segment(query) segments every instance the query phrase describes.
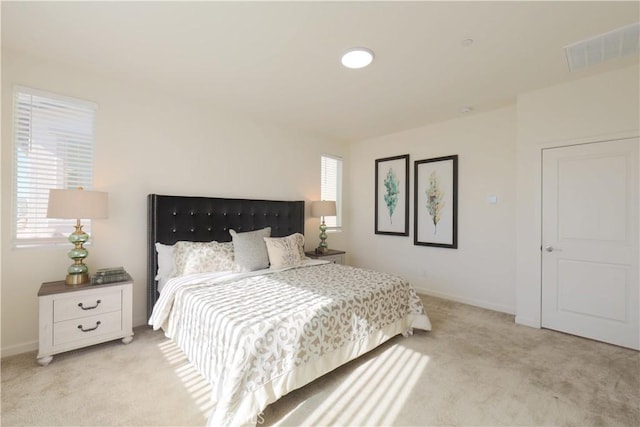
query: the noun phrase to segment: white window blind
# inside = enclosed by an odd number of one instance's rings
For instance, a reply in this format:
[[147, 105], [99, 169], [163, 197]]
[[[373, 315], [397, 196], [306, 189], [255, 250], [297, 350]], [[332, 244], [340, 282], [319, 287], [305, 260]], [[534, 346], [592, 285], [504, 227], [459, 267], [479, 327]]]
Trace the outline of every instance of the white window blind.
[[341, 198], [342, 200], [342, 159], [338, 157], [326, 155], [321, 155], [321, 200], [336, 201], [336, 207], [337, 215], [334, 217], [325, 217], [325, 222], [329, 230], [339, 230], [342, 225]]
[[[16, 87], [14, 93], [14, 176], [13, 201], [14, 225], [13, 242], [15, 247], [44, 245], [67, 242], [67, 237], [74, 230], [75, 220], [46, 219], [49, 188], [68, 189], [80, 187], [92, 190], [93, 172], [93, 152], [96, 105], [86, 101], [74, 99], [22, 87]], [[85, 220], [82, 227], [89, 235], [91, 231], [91, 221]]]

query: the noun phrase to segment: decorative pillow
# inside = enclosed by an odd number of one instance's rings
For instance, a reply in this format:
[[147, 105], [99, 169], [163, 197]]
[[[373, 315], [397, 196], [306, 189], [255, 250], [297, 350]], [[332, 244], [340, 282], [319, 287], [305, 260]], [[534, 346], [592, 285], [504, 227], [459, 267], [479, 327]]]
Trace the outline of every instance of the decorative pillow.
[[234, 269], [234, 256], [233, 245], [231, 242], [221, 243], [215, 241], [209, 242], [196, 242], [180, 241], [175, 244], [174, 251], [174, 255], [176, 274], [178, 276], [209, 272], [230, 271]]
[[303, 260], [307, 258], [305, 252], [305, 240], [304, 235], [299, 233], [296, 233], [291, 236], [295, 236], [297, 240], [297, 242], [301, 260]]
[[157, 253], [158, 266], [157, 273], [155, 280], [160, 280], [164, 279], [165, 281], [172, 277], [175, 273], [175, 268], [173, 251], [174, 247], [173, 245], [167, 245], [156, 242], [155, 246]]
[[265, 237], [264, 239], [266, 244], [271, 269], [278, 269], [300, 265], [302, 260], [304, 259], [304, 235], [296, 233], [289, 236], [278, 238]]
[[268, 227], [263, 229], [249, 232], [238, 233], [234, 230], [229, 231], [232, 237], [235, 260], [235, 271], [244, 272], [257, 270], [269, 267], [269, 260], [264, 237], [270, 237], [272, 228]]

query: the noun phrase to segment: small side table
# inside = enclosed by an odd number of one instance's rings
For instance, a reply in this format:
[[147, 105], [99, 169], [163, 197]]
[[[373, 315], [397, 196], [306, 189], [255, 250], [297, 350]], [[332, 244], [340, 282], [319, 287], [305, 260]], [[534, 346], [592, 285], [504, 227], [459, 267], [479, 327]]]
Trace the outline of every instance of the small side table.
[[327, 253], [316, 253], [315, 251], [311, 251], [305, 252], [306, 256], [313, 259], [318, 259], [328, 261], [339, 264], [345, 264], [345, 257], [346, 253], [345, 251], [329, 249]]
[[133, 280], [128, 281], [97, 285], [88, 284], [76, 286], [67, 286], [64, 281], [46, 282], [42, 284], [38, 293], [39, 305], [39, 348], [37, 360], [40, 365], [47, 366], [52, 360], [55, 354], [121, 338], [125, 345], [133, 340], [132, 321], [132, 290]]

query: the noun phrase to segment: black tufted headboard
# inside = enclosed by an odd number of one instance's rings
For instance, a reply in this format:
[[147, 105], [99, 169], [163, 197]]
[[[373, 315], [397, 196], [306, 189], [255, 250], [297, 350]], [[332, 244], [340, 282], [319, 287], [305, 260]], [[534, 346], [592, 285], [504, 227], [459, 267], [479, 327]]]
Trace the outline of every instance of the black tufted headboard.
[[148, 197], [148, 280], [147, 309], [148, 319], [158, 297], [157, 284], [155, 277], [157, 269], [157, 257], [155, 242], [171, 245], [179, 241], [210, 241], [215, 240], [220, 242], [231, 241], [229, 228], [239, 232], [255, 230], [271, 226], [272, 236], [279, 237], [286, 236], [296, 232], [304, 234], [304, 201], [278, 201], [180, 196], [171, 196], [151, 194]]

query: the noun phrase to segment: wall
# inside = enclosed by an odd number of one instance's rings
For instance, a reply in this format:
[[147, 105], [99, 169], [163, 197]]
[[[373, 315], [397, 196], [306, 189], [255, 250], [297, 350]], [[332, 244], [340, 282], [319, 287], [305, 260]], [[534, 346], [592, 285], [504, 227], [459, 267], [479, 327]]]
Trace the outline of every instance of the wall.
[[[348, 237], [350, 244], [349, 260], [351, 264], [398, 274], [408, 279], [418, 291], [509, 313], [515, 313], [515, 195], [516, 111], [514, 106], [485, 113], [475, 113], [463, 118], [351, 144], [350, 157], [351, 164], [350, 191], [351, 216]], [[454, 154], [459, 156], [458, 233], [458, 250], [413, 245], [413, 161]], [[411, 162], [410, 189], [410, 237], [378, 235], [374, 234], [374, 187], [375, 159], [409, 153]], [[497, 195], [498, 204], [488, 204], [488, 195]]]
[[[515, 106], [354, 143], [350, 146], [255, 121], [208, 105], [86, 72], [2, 51], [2, 123], [0, 236], [2, 355], [37, 349], [37, 291], [41, 282], [61, 279], [69, 262], [66, 256], [67, 248], [19, 250], [11, 248], [12, 170], [11, 105], [12, 85], [23, 85], [96, 102], [99, 106], [96, 141], [95, 188], [110, 192], [110, 218], [94, 222], [94, 243], [90, 248], [89, 267], [124, 265], [136, 280], [134, 291], [134, 323], [144, 325], [146, 300], [146, 195], [150, 193], [313, 200], [319, 197], [319, 154], [326, 153], [345, 156], [345, 232], [329, 235], [330, 247], [347, 250], [350, 264], [404, 275], [419, 291], [517, 315], [516, 322], [540, 327], [540, 149], [546, 147], [639, 135], [639, 69], [635, 66], [520, 95]], [[413, 246], [413, 204], [410, 208], [410, 237], [374, 235], [374, 159], [407, 153], [411, 155], [411, 201], [413, 197], [413, 161], [454, 154], [459, 154], [459, 246], [457, 250]], [[317, 245], [317, 220], [306, 221], [307, 249]], [[487, 204], [488, 195], [497, 195], [498, 204]]]
[[640, 125], [640, 72], [638, 65], [589, 77], [572, 82], [519, 95], [517, 103], [518, 125], [517, 164], [518, 168], [517, 205], [517, 311], [516, 322], [535, 327], [540, 327], [541, 270], [541, 190], [541, 150], [544, 148], [638, 136]]
[[[320, 174], [320, 153], [344, 156], [348, 153], [342, 144], [319, 137], [260, 123], [214, 107], [142, 87], [138, 84], [114, 81], [91, 73], [2, 51], [2, 150], [1, 155], [2, 187], [2, 282], [2, 356], [37, 349], [37, 292], [42, 282], [63, 279], [70, 261], [65, 254], [71, 247], [28, 249], [11, 248], [12, 170], [12, 87], [22, 85], [95, 102], [98, 106], [96, 136], [94, 189], [109, 192], [109, 219], [94, 222], [92, 243], [87, 263], [90, 269], [120, 265], [124, 266], [134, 278], [134, 325], [146, 324], [146, 195], [150, 193], [231, 197], [315, 200], [319, 198]], [[307, 224], [307, 250], [317, 246], [318, 220], [310, 219]], [[335, 247], [347, 248], [344, 233], [334, 233], [329, 237]], [[344, 159], [345, 174], [348, 174], [348, 159]], [[348, 217], [348, 206], [343, 213]], [[350, 196], [346, 188], [344, 197]]]

